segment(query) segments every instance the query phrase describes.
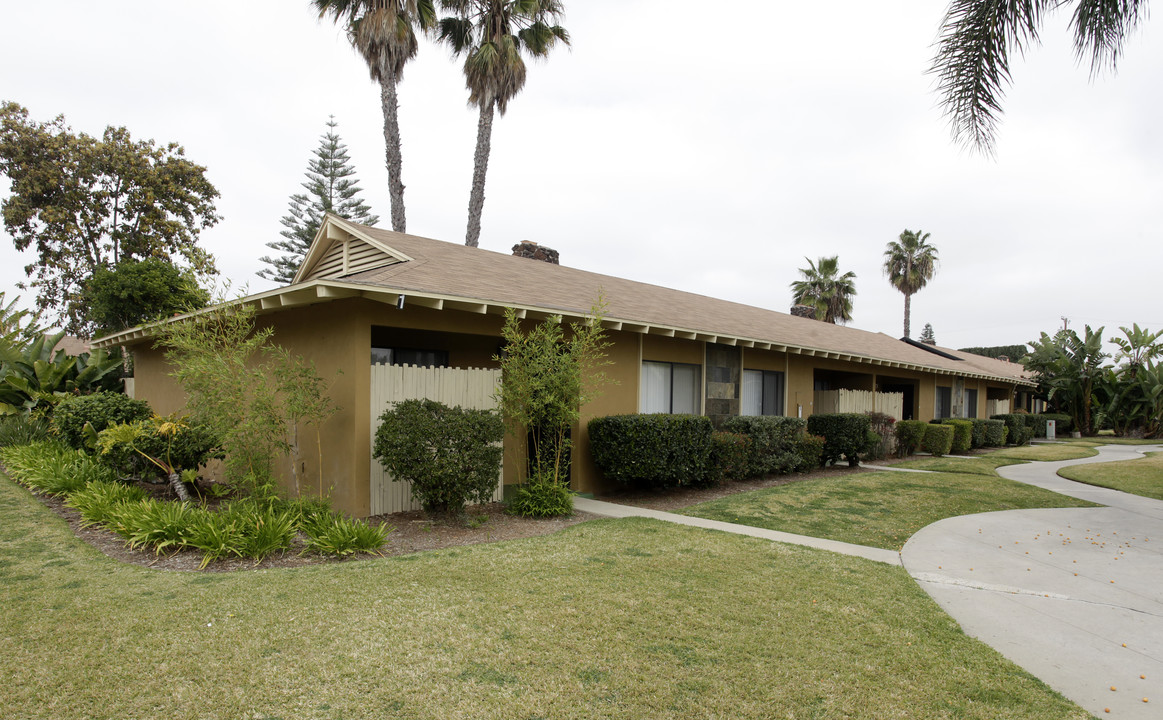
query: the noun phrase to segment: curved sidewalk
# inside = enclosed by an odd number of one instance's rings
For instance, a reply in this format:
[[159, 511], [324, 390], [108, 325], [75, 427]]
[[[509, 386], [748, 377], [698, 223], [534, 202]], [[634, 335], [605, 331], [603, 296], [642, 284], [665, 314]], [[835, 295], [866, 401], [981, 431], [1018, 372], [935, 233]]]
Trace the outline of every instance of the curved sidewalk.
[[1037, 462], [998, 468], [1001, 476], [1107, 506], [1098, 508], [1015, 510], [949, 518], [928, 526], [911, 537], [901, 552], [902, 563], [912, 576], [970, 635], [982, 640], [1097, 716], [1153, 720], [1163, 717], [1163, 502], [1058, 478], [1057, 469], [1070, 465], [1141, 458], [1145, 452], [1163, 451], [1163, 446], [1103, 446], [1096, 457], [1060, 462]]

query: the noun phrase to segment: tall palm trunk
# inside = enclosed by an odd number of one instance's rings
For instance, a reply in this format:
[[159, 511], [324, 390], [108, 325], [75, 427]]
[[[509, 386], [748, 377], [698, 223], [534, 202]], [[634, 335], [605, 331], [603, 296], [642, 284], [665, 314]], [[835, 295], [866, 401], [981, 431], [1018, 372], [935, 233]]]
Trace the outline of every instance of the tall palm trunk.
[[465, 244], [472, 247], [478, 247], [484, 201], [484, 189], [491, 144], [491, 130], [494, 114], [494, 103], [490, 102], [481, 108], [474, 162], [473, 180], [468, 211], [469, 217]]
[[382, 63], [381, 68], [381, 100], [384, 119], [384, 135], [386, 150], [386, 167], [388, 171], [392, 229], [397, 232], [406, 232], [404, 196], [404, 185], [402, 181], [402, 159], [400, 134], [398, 122], [397, 77], [389, 63]]
[[911, 302], [911, 295], [907, 293], [905, 294], [904, 317], [904, 338], [910, 338], [910, 324]]

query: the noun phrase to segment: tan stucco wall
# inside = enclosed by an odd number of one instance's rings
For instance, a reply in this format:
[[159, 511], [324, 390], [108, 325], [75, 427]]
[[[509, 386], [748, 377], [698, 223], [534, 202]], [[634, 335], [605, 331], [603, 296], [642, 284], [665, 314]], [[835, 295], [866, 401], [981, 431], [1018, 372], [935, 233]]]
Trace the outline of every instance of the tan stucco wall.
[[[399, 328], [423, 333], [403, 332], [397, 337], [430, 340], [449, 352], [450, 365], [461, 367], [496, 367], [492, 357], [499, 347], [503, 317], [450, 310], [439, 311], [410, 305], [398, 311], [392, 306], [358, 298], [287, 309], [259, 319], [275, 329], [274, 341], [313, 362], [321, 376], [331, 381], [330, 396], [341, 409], [322, 428], [324, 487], [329, 488], [336, 507], [358, 517], [370, 512], [370, 354], [372, 327]], [[615, 382], [604, 387], [599, 397], [583, 408], [579, 425], [574, 431], [572, 488], [586, 493], [607, 489], [591, 460], [586, 425], [593, 417], [638, 412], [641, 361], [648, 360], [704, 365], [704, 342], [611, 330], [607, 374]], [[852, 387], [873, 389], [880, 367], [742, 347], [743, 368], [785, 371], [786, 415], [808, 417], [813, 411], [815, 369], [851, 374]], [[162, 353], [146, 343], [135, 347], [136, 396], [149, 400], [157, 412], [168, 413], [183, 409], [185, 399], [182, 390], [169, 375]], [[916, 381], [916, 419], [927, 420], [933, 418], [935, 384], [952, 385], [952, 377], [892, 370], [883, 376]], [[318, 474], [314, 429], [302, 429], [306, 492], [314, 489]], [[506, 438], [504, 482], [517, 483], [519, 458], [511, 438]], [[995, 384], [967, 381], [967, 387], [978, 387], [979, 416], [983, 416], [987, 393], [1013, 392]], [[278, 468], [285, 478], [291, 477], [286, 461]], [[404, 340], [402, 346], [417, 346]]]

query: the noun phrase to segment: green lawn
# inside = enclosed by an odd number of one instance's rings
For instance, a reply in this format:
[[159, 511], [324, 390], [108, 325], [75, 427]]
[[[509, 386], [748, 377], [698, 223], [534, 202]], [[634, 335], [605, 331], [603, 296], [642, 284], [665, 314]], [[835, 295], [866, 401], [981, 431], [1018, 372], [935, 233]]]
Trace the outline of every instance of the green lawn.
[[1149, 453], [1146, 458], [1107, 463], [1073, 466], [1060, 469], [1058, 474], [1064, 478], [1146, 497], [1163, 500], [1163, 453]]
[[999, 465], [996, 455], [977, 458], [928, 458], [905, 464], [938, 471], [931, 474], [881, 471], [819, 477], [751, 492], [741, 493], [684, 508], [682, 514], [895, 550], [899, 550], [914, 532], [942, 518], [998, 510], [1052, 507], [1094, 507], [1089, 503], [998, 477], [992, 470]]
[[547, 537], [365, 561], [231, 574], [166, 572], [121, 564], [94, 551], [24, 490], [0, 477], [0, 687], [4, 687], [4, 717], [11, 720], [93, 718], [386, 720], [400, 718], [836, 718], [1088, 718], [1082, 711], [984, 645], [965, 636], [900, 568], [819, 551], [641, 519], [591, 521]]

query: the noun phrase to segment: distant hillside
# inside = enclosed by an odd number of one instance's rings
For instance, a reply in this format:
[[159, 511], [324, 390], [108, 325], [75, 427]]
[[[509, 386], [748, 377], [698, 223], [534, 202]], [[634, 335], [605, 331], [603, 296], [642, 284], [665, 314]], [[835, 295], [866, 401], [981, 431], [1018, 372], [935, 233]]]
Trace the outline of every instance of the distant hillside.
[[1005, 357], [1012, 362], [1019, 362], [1029, 351], [1026, 345], [1016, 345], [985, 347], [981, 347], [961, 348], [960, 351], [993, 358]]

